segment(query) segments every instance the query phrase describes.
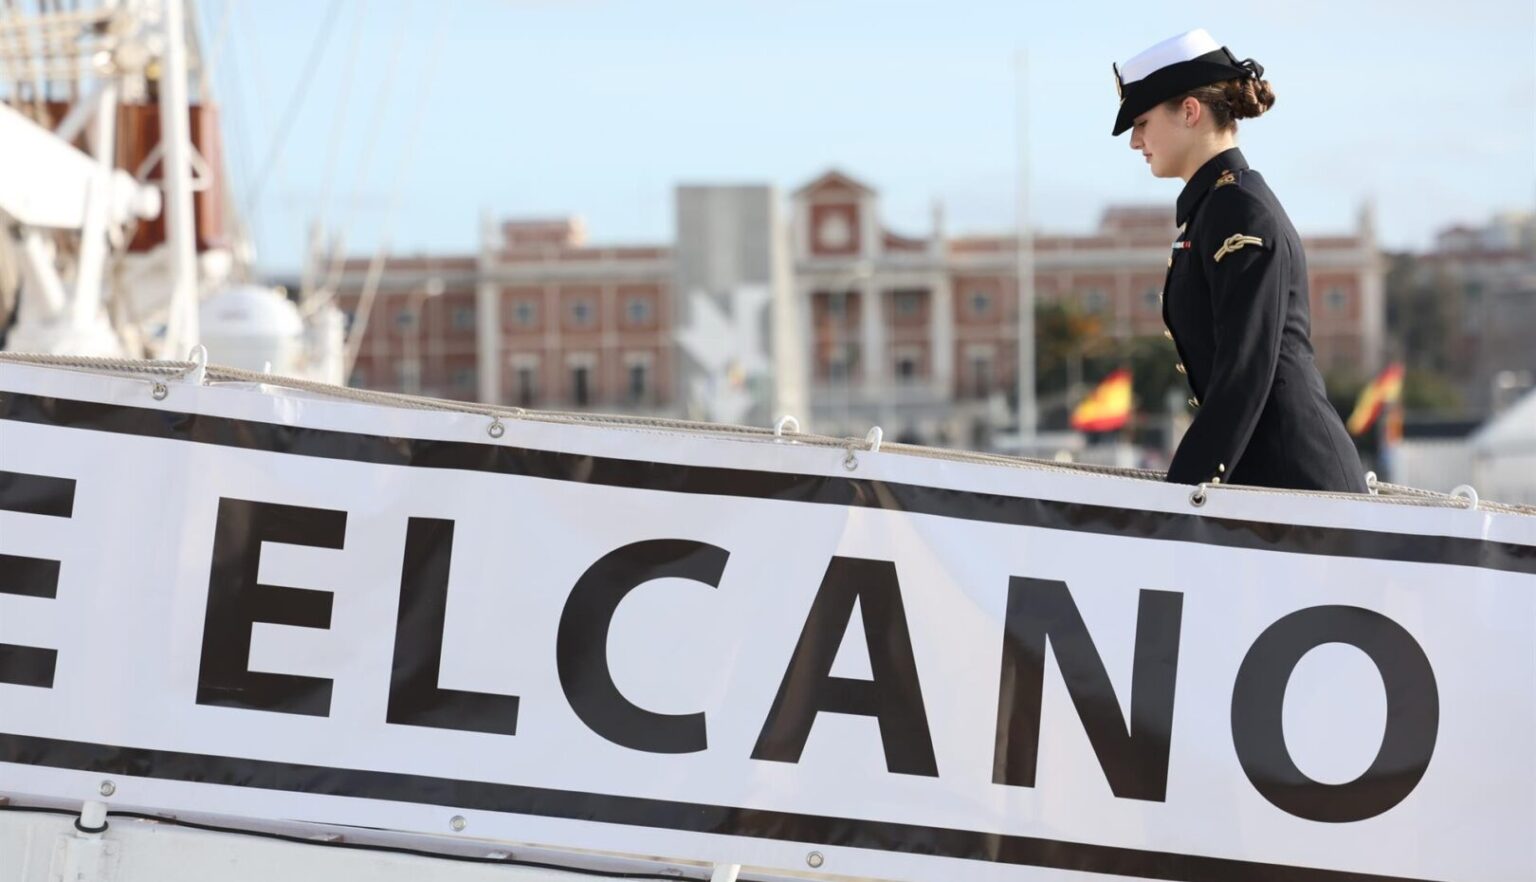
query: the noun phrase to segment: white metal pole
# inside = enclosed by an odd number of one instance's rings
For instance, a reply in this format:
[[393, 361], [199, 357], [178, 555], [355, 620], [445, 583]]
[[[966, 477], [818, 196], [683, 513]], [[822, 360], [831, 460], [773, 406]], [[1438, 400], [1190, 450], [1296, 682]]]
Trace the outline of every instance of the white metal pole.
[[502, 404], [502, 344], [500, 288], [494, 281], [497, 259], [498, 232], [491, 214], [483, 209], [480, 221], [479, 250], [477, 265], [476, 300], [477, 365], [477, 399], [483, 403]]
[[103, 269], [107, 254], [106, 225], [116, 153], [117, 82], [106, 78], [93, 98], [96, 106], [90, 146], [97, 166], [97, 172], [92, 178], [88, 210], [82, 230], [73, 301], [70, 308], [72, 325], [82, 330], [95, 322], [102, 302]]
[[[839, 351], [845, 355], [856, 339], [860, 345], [857, 350], [860, 355], [859, 370], [867, 375], [867, 366], [869, 354], [862, 335], [855, 337], [856, 332], [850, 321], [851, 309], [854, 291], [851, 280], [843, 283], [846, 287], [841, 297], [842, 306], [839, 329]], [[842, 378], [843, 390], [842, 434], [853, 434], [853, 420], [852, 415], [854, 394], [853, 389], [854, 364], [850, 358]], [[861, 310], [867, 310], [868, 306], [861, 286], [858, 292]]]
[[408, 300], [408, 307], [412, 325], [411, 332], [405, 336], [405, 362], [408, 367], [408, 380], [403, 390], [406, 394], [419, 395], [422, 388], [421, 379], [422, 363], [420, 355], [421, 336], [424, 320], [423, 316], [426, 290], [422, 288], [412, 292]]
[[778, 419], [787, 414], [795, 416], [808, 427], [812, 421], [807, 384], [809, 371], [806, 363], [807, 341], [803, 340], [802, 310], [809, 311], [810, 305], [799, 300], [799, 290], [794, 281], [793, 250], [790, 240], [790, 224], [779, 217], [776, 191], [771, 197], [770, 222], [770, 271], [772, 346], [774, 385], [773, 419]]
[[163, 21], [166, 38], [159, 89], [165, 222], [170, 263], [170, 309], [162, 356], [181, 359], [199, 338], [195, 227], [191, 175], [191, 140], [184, 0], [165, 0]]
[[380, 245], [370, 262], [356, 308], [353, 321], [347, 332], [343, 373], [343, 383], [348, 384], [359, 355], [363, 338], [369, 323], [372, 309], [378, 294], [388, 254], [389, 245], [387, 237]]
[[1036, 299], [1034, 241], [1030, 210], [1029, 106], [1028, 49], [1020, 49], [1017, 59], [1017, 137], [1018, 141], [1016, 270], [1018, 290], [1017, 344], [1018, 426], [1021, 445], [1026, 451], [1034, 445], [1038, 424], [1036, 393], [1035, 319], [1034, 314]]

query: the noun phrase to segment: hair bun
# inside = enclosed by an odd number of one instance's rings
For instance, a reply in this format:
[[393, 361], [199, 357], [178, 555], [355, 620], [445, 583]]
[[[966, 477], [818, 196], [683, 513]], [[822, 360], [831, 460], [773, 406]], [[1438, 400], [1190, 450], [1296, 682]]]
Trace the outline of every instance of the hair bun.
[[1268, 81], [1251, 76], [1225, 82], [1223, 90], [1231, 111], [1231, 118], [1236, 119], [1253, 118], [1261, 115], [1272, 107], [1275, 102], [1275, 95]]

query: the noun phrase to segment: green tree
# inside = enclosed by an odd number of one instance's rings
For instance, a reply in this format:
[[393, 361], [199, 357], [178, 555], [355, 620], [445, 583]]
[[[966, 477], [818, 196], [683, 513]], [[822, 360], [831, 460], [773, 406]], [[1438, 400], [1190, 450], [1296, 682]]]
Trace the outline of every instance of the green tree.
[[1405, 372], [1402, 402], [1406, 414], [1441, 414], [1460, 413], [1464, 411], [1464, 401], [1459, 387], [1444, 374], [1430, 370], [1410, 368]]
[[1055, 302], [1036, 304], [1037, 386], [1041, 428], [1058, 429], [1066, 427], [1071, 407], [1075, 405], [1084, 383], [1095, 382], [1089, 363], [1108, 343], [1098, 317], [1080, 310], [1075, 304]]
[[[1442, 268], [1411, 254], [1391, 254], [1386, 279], [1387, 330], [1389, 338], [1389, 359], [1401, 360], [1406, 368], [1402, 403], [1407, 413], [1421, 415], [1460, 413], [1465, 405], [1458, 381], [1466, 382], [1472, 358], [1472, 339], [1465, 332], [1469, 292]], [[1368, 378], [1360, 378], [1355, 382], [1356, 393]]]

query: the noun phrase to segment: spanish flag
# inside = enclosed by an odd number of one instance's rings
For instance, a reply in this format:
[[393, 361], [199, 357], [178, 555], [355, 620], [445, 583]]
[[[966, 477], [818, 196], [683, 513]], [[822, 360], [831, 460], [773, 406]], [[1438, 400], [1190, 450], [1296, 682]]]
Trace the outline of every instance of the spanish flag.
[[1131, 374], [1128, 368], [1120, 368], [1109, 374], [1087, 398], [1080, 402], [1073, 412], [1070, 419], [1071, 427], [1079, 431], [1092, 432], [1110, 431], [1123, 427], [1128, 420], [1132, 407], [1132, 387]]
[[1347, 426], [1350, 433], [1357, 436], [1362, 434], [1372, 426], [1386, 405], [1397, 402], [1400, 397], [1403, 383], [1404, 369], [1402, 363], [1392, 363], [1385, 368], [1380, 375], [1363, 388], [1348, 421]]

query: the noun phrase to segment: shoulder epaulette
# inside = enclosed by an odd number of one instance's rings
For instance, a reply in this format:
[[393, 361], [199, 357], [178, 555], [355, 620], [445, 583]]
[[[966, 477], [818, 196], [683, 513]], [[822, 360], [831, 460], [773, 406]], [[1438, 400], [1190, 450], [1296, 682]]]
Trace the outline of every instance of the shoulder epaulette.
[[1228, 169], [1222, 172], [1213, 185], [1213, 189], [1218, 189], [1224, 186], [1232, 184], [1239, 184], [1241, 177], [1241, 170]]

